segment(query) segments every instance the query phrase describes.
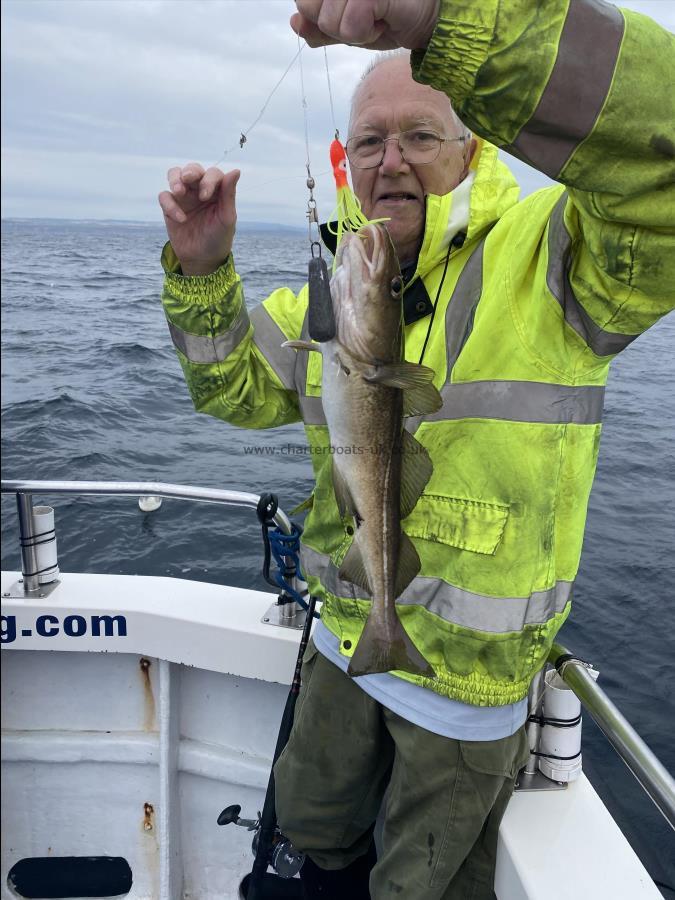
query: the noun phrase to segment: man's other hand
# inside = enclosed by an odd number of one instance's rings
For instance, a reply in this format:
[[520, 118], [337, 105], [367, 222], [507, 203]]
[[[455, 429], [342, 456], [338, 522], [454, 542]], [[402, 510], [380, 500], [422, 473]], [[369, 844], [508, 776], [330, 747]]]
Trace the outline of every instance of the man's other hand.
[[295, 0], [298, 11], [291, 16], [291, 28], [312, 47], [338, 43], [361, 46], [376, 50], [385, 50], [401, 47], [409, 49], [421, 49], [426, 47], [430, 39], [438, 17], [440, 0]]
[[224, 173], [214, 166], [206, 170], [198, 163], [193, 162], [183, 167], [174, 167], [169, 170], [167, 177], [170, 190], [160, 192], [158, 199], [163, 213], [169, 239], [176, 255], [180, 261], [184, 275], [207, 275], [212, 273], [224, 262], [231, 252], [236, 223], [236, 185], [240, 176], [239, 169]]

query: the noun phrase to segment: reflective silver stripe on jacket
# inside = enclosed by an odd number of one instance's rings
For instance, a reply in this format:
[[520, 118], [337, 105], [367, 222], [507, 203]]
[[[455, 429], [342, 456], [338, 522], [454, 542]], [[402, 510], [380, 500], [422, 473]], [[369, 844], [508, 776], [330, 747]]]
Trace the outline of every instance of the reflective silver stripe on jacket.
[[[436, 412], [425, 416], [411, 417], [406, 420], [406, 428], [413, 433], [423, 421], [438, 421], [476, 418], [546, 424], [596, 424], [602, 421], [605, 387], [601, 386], [573, 386], [535, 382], [509, 381], [484, 381], [478, 382], [447, 384], [440, 391], [444, 405]], [[327, 425], [320, 397], [300, 397], [300, 408], [304, 422], [308, 425]]]
[[260, 304], [251, 311], [251, 321], [254, 327], [253, 342], [265, 358], [285, 388], [289, 390], [295, 390], [295, 381], [296, 352], [292, 349], [281, 347], [282, 343], [288, 339], [281, 330], [264, 306]]
[[314, 396], [310, 397], [301, 395], [299, 398], [299, 405], [302, 418], [306, 425], [327, 425], [323, 408], [321, 397]]
[[172, 340], [175, 346], [191, 363], [208, 364], [223, 362], [226, 358], [236, 347], [246, 335], [250, 322], [246, 308], [243, 305], [229, 328], [225, 331], [214, 335], [206, 336], [193, 334], [182, 330], [172, 322], [168, 320], [168, 325]]
[[569, 278], [571, 238], [564, 224], [564, 212], [568, 198], [567, 192], [562, 194], [551, 215], [548, 228], [548, 257], [547, 284], [551, 292], [560, 304], [566, 321], [598, 356], [614, 355], [624, 349], [640, 335], [637, 334], [624, 334], [606, 331], [594, 322], [575, 297]]
[[483, 238], [465, 263], [447, 307], [445, 322], [446, 348], [446, 378], [448, 382], [453, 368], [472, 330], [476, 306], [480, 299], [482, 290], [483, 259], [485, 238]]
[[[295, 388], [299, 396], [301, 401], [306, 397], [306, 387], [309, 358], [309, 351], [297, 351], [296, 356], [295, 381]], [[305, 313], [301, 330], [300, 339], [306, 341], [310, 340], [308, 321], [308, 309]]]
[[609, 91], [624, 31], [624, 18], [613, 4], [589, 0], [570, 0], [567, 16], [561, 33], [556, 60], [546, 87], [533, 114], [510, 146], [503, 147], [506, 151], [524, 160], [555, 179], [562, 171], [576, 149], [591, 133]]
[[[526, 625], [544, 624], [555, 615], [562, 613], [572, 596], [573, 582], [560, 581], [547, 590], [533, 592], [529, 597], [493, 597], [478, 594], [450, 585], [442, 579], [417, 576], [396, 602], [400, 604], [421, 606], [445, 621], [464, 628], [492, 633], [521, 632]], [[304, 574], [319, 578], [323, 586], [335, 596], [353, 599], [357, 596], [364, 596], [360, 588], [356, 594], [353, 584], [341, 580], [335, 567], [329, 557], [303, 545], [301, 552], [302, 565]]]
[[447, 384], [440, 391], [443, 401], [442, 407], [436, 412], [427, 416], [408, 419], [405, 426], [413, 432], [423, 421], [456, 420], [467, 418], [491, 419], [546, 424], [594, 424], [601, 423], [605, 390], [603, 386], [576, 386], [520, 381], [485, 381], [465, 383]]

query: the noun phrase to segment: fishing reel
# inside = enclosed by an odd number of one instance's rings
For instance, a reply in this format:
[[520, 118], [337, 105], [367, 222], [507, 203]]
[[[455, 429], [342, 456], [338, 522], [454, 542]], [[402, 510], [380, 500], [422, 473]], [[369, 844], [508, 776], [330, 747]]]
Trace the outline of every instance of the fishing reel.
[[[280, 877], [286, 879], [291, 879], [300, 871], [305, 859], [305, 854], [296, 850], [288, 838], [283, 835], [277, 826], [274, 835], [270, 848], [267, 862]], [[241, 805], [235, 804], [224, 809], [219, 816], [217, 821], [218, 825], [234, 824], [254, 833], [252, 844], [252, 853], [256, 858], [258, 848], [261, 820], [261, 812], [256, 819], [248, 819], [240, 818]]]

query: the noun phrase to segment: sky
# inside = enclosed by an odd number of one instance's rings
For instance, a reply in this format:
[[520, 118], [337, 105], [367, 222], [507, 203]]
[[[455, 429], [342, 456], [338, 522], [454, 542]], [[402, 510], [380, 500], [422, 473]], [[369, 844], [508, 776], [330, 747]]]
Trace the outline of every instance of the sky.
[[[272, 96], [260, 121], [248, 131], [300, 46], [287, 22], [296, 5], [290, 0], [5, 0], [2, 4], [2, 216], [162, 221], [156, 195], [165, 187], [168, 167], [194, 161], [243, 171], [238, 190], [238, 219], [304, 226], [308, 195], [306, 185], [307, 137], [319, 217], [328, 217], [334, 204], [334, 188], [328, 162], [328, 149], [336, 126], [345, 136], [352, 89], [372, 56], [371, 51], [340, 46], [327, 48], [330, 91], [323, 50], [305, 48], [286, 76]], [[650, 15], [670, 30], [675, 30], [675, 0], [634, 0], [619, 4]], [[509, 156], [507, 160], [527, 193], [549, 182], [545, 177]], [[242, 150], [238, 142], [243, 131], [249, 136]]]

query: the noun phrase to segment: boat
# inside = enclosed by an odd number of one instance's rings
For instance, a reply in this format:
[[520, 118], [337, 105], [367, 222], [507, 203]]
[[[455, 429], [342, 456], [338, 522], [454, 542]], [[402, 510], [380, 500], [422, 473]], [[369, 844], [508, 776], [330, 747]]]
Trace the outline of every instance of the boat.
[[[1, 898], [127, 897], [131, 900], [233, 900], [244, 896], [272, 760], [306, 614], [302, 606], [303, 588], [288, 548], [278, 590], [270, 592], [168, 577], [59, 572], [51, 507], [33, 506], [33, 497], [86, 496], [127, 496], [152, 511], [163, 497], [267, 510], [269, 524], [282, 536], [292, 533], [292, 523], [270, 496], [153, 482], [2, 481], [2, 494], [16, 494], [23, 571], [2, 571], [2, 809]], [[541, 700], [557, 678], [567, 705], [583, 704], [671, 825], [675, 828], [675, 781], [598, 685], [593, 667], [556, 643], [546, 671], [534, 682], [530, 698], [530, 756], [500, 828], [495, 887], [498, 900], [551, 900], [592, 897], [596, 900], [648, 900], [662, 895], [582, 770], [580, 754], [545, 753], [547, 727], [564, 743], [582, 728], [579, 714], [556, 719]], [[278, 837], [268, 870], [292, 889], [302, 858]]]

